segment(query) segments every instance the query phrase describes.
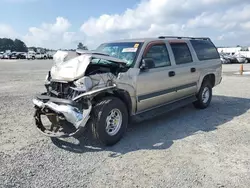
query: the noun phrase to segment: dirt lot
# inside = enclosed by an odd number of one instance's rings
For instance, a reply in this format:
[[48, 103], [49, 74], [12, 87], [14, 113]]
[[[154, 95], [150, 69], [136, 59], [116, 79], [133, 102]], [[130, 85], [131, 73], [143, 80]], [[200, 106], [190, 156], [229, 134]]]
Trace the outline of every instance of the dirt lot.
[[[39, 92], [44, 90], [43, 83], [46, 73], [51, 65], [51, 61], [45, 60], [37, 61], [28, 61], [8, 62], [0, 61], [0, 187], [120, 187], [173, 187], [177, 188], [194, 187], [230, 187], [249, 188], [250, 182], [250, 83], [250, 76], [234, 76], [231, 72], [239, 70], [239, 65], [227, 65], [223, 66], [224, 75], [222, 84], [214, 89], [214, 95], [211, 106], [207, 109], [201, 111], [194, 109], [191, 105], [150, 121], [131, 126], [123, 140], [113, 147], [101, 147], [87, 137], [80, 140], [69, 139], [61, 140], [47, 138], [36, 131], [32, 117], [33, 113], [32, 96]], [[250, 70], [250, 64], [244, 68]]]

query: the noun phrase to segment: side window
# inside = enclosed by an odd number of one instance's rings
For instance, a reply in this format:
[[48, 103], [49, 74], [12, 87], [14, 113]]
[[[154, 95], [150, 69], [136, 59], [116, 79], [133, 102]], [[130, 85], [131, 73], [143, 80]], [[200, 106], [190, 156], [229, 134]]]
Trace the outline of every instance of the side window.
[[177, 65], [189, 63], [193, 62], [192, 56], [187, 44], [185, 43], [170, 43], [175, 59]]
[[155, 65], [154, 67], [156, 68], [161, 67], [170, 66], [171, 64], [168, 51], [165, 44], [157, 44], [153, 46], [149, 49], [149, 50], [144, 57], [145, 58], [152, 58], [154, 61]]
[[203, 60], [220, 59], [219, 54], [216, 48], [211, 41], [207, 40], [192, 40], [190, 41], [196, 53], [199, 60]]

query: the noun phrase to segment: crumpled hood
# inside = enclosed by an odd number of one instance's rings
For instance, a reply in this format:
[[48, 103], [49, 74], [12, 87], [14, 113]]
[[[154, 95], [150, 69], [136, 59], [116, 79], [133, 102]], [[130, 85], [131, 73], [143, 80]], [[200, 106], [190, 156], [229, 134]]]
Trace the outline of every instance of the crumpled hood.
[[93, 58], [102, 59], [103, 59], [114, 62], [124, 64], [126, 64], [126, 62], [120, 59], [119, 59], [105, 55], [100, 55], [93, 52], [87, 52], [79, 56], [74, 57], [70, 59], [71, 58], [66, 58], [70, 55], [66, 52], [58, 51], [54, 56], [53, 58], [55, 63], [50, 72], [51, 72], [51, 76], [52, 80], [63, 81], [67, 81], [67, 82], [76, 80], [84, 76], [87, 68]]
[[82, 77], [85, 75], [85, 72], [87, 68], [91, 61], [91, 56], [89, 55], [82, 55], [64, 62], [59, 63], [57, 62], [51, 69], [51, 76], [52, 80], [65, 81], [73, 81]]

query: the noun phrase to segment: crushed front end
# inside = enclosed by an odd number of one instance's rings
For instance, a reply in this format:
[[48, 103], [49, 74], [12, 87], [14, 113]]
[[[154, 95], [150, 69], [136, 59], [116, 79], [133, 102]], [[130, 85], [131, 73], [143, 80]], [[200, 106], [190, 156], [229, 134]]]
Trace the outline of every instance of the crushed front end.
[[[34, 117], [36, 126], [41, 133], [50, 137], [70, 137], [75, 135], [86, 127], [87, 123], [89, 120], [92, 108], [93, 98], [100, 93], [117, 88], [113, 80], [117, 77], [115, 75], [120, 66], [117, 62], [111, 65], [90, 64], [94, 60], [104, 59], [108, 61], [115, 61], [111, 58], [100, 54], [97, 55], [89, 54], [76, 57], [66, 61], [64, 59], [66, 54], [57, 54], [59, 60], [54, 57], [55, 64], [49, 72], [46, 78], [45, 83], [46, 92], [34, 97], [33, 100], [35, 111]], [[118, 63], [121, 60], [115, 59]], [[115, 67], [117, 69], [112, 73]]]
[[[40, 132], [50, 137], [64, 137], [73, 136], [81, 130], [85, 128], [86, 124], [90, 117], [90, 114], [92, 107], [90, 100], [81, 98], [80, 100], [76, 101], [69, 99], [58, 98], [50, 96], [48, 92], [38, 95], [33, 99], [33, 103], [35, 107], [35, 112], [34, 117], [36, 126]], [[46, 117], [50, 122], [45, 126], [43, 119], [46, 123]]]

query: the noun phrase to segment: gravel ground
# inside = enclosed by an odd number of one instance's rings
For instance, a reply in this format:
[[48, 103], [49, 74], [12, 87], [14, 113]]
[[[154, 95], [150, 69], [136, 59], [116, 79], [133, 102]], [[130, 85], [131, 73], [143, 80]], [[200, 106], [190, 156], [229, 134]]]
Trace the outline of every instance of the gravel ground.
[[[32, 96], [44, 90], [43, 82], [47, 71], [51, 66], [51, 60], [43, 60], [23, 61], [0, 61], [0, 187], [100, 187], [173, 187], [177, 188], [194, 187], [220, 188], [225, 187], [232, 187], [249, 188], [250, 182], [250, 124], [250, 76], [234, 76], [231, 72], [239, 70], [239, 65], [223, 65], [223, 83], [214, 89], [214, 95], [211, 106], [205, 110], [196, 110], [191, 105], [150, 121], [131, 126], [126, 135], [118, 144], [112, 147], [101, 147], [88, 137], [79, 140], [71, 139], [58, 140], [45, 137], [39, 133], [35, 128], [32, 116], [33, 116]], [[250, 65], [245, 65], [245, 69], [250, 70]]]

